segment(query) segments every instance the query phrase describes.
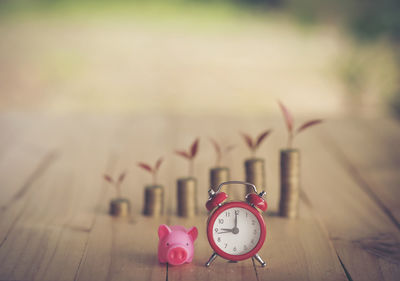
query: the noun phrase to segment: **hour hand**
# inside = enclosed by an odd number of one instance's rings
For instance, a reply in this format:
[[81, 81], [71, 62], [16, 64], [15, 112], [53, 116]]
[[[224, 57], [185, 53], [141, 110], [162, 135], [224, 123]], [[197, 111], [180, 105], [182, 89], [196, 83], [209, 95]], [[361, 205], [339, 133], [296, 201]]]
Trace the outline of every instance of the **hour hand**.
[[219, 232], [216, 234], [230, 233], [234, 232], [233, 231], [233, 229], [229, 229], [223, 228], [220, 230], [223, 232]]
[[222, 231], [233, 232], [233, 229], [229, 228], [221, 228]]

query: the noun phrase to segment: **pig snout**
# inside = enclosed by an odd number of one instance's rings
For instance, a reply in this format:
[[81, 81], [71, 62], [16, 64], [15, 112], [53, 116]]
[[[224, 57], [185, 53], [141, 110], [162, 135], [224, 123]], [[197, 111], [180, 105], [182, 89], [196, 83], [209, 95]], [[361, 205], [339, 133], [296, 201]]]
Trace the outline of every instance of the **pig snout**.
[[167, 263], [173, 265], [180, 265], [192, 262], [193, 257], [194, 253], [194, 249], [193, 245], [198, 235], [198, 231], [196, 227], [192, 227], [189, 229], [179, 225], [170, 227], [163, 224], [159, 226], [158, 233], [159, 238], [158, 251], [158, 258], [160, 263]]
[[186, 262], [186, 261], [188, 257], [188, 250], [181, 246], [174, 246], [176, 247], [172, 247], [168, 250], [167, 257], [168, 263], [172, 264], [173, 265], [180, 265]]

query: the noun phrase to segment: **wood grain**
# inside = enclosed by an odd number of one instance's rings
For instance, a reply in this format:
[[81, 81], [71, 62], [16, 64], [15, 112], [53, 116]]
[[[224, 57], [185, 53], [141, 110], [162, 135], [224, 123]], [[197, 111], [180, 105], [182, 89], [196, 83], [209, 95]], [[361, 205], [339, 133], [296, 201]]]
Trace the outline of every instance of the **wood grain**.
[[[397, 188], [397, 184], [400, 180], [400, 173], [398, 173], [398, 168], [400, 164], [400, 151], [398, 144], [400, 141], [400, 126], [393, 120], [381, 118], [377, 120], [371, 120], [367, 122], [357, 119], [344, 124], [339, 122], [332, 122], [324, 129], [323, 140], [334, 153], [339, 162], [347, 169], [359, 184], [392, 220], [400, 229], [400, 202], [396, 199], [400, 197], [400, 189]], [[344, 135], [348, 138], [340, 137]]]
[[[0, 136], [0, 242], [0, 280], [275, 280], [396, 280], [400, 274], [399, 230], [395, 222], [398, 218], [398, 168], [400, 153], [395, 145], [400, 138], [397, 124], [390, 120], [358, 120], [353, 123], [339, 120], [304, 133], [294, 143], [301, 148], [302, 170], [302, 191], [300, 216], [298, 220], [287, 220], [276, 216], [279, 194], [279, 151], [286, 137], [281, 119], [217, 117], [143, 116], [132, 117], [92, 116], [58, 116], [54, 118], [3, 114], [0, 118], [0, 128], [8, 134]], [[212, 252], [205, 234], [207, 214], [204, 207], [207, 197], [209, 168], [216, 162], [213, 147], [206, 139], [210, 136], [225, 144], [235, 144], [236, 148], [225, 158], [225, 165], [230, 167], [233, 180], [244, 180], [244, 161], [250, 154], [238, 133], [244, 130], [252, 135], [269, 128], [275, 128], [274, 132], [259, 149], [258, 156], [266, 158], [267, 194], [269, 210], [265, 217], [267, 225], [267, 241], [259, 254], [268, 262], [268, 268], [263, 268], [249, 260], [232, 264], [219, 257], [209, 269], [204, 264]], [[162, 223], [198, 226], [199, 237], [195, 244], [196, 253], [193, 263], [178, 267], [159, 265], [157, 258], [157, 227]], [[198, 156], [195, 160], [195, 174], [198, 179], [197, 197], [200, 213], [198, 217], [189, 220], [176, 217], [176, 179], [187, 174], [187, 162], [171, 153], [176, 149], [187, 147], [194, 138], [201, 136]], [[157, 219], [142, 216], [144, 186], [151, 182], [151, 176], [135, 166], [138, 161], [153, 162], [161, 156], [166, 158], [159, 175], [160, 184], [165, 186], [166, 215]], [[115, 195], [115, 191], [103, 181], [101, 175], [105, 172], [115, 175], [124, 170], [128, 171], [121, 193], [132, 202], [132, 216], [126, 219], [118, 219], [108, 216], [108, 203]], [[244, 188], [232, 188], [232, 199], [243, 200]], [[356, 175], [350, 168], [356, 169]]]
[[[121, 119], [115, 132], [115, 137], [112, 149], [112, 165], [105, 171], [109, 174], [117, 174], [121, 171], [129, 171], [126, 180], [122, 186], [122, 195], [130, 199], [132, 208], [132, 216], [128, 218], [112, 218], [107, 213], [107, 207], [111, 198], [114, 197], [115, 192], [111, 187], [107, 187], [98, 206], [98, 210], [82, 261], [79, 267], [75, 280], [162, 280], [166, 279], [167, 270], [165, 266], [160, 265], [156, 255], [158, 238], [157, 237], [158, 224], [167, 223], [167, 217], [161, 217], [156, 219], [142, 216], [144, 187], [151, 179], [148, 174], [137, 168], [136, 161], [146, 161], [151, 157], [159, 157], [159, 155], [148, 155], [142, 147], [150, 140], [156, 140], [159, 147], [159, 154], [167, 148], [168, 142], [162, 137], [165, 132], [165, 123], [155, 120], [151, 122], [152, 129], [138, 136], [137, 132], [145, 130], [140, 126], [149, 126], [147, 122], [136, 121]], [[132, 177], [132, 173], [137, 173], [138, 177]], [[99, 263], [103, 266], [98, 268]]]
[[[301, 144], [303, 151], [302, 163], [303, 167], [303, 189], [312, 205], [313, 210], [325, 227], [342, 263], [353, 280], [395, 280], [400, 273], [398, 264], [389, 262], [381, 257], [375, 255], [360, 245], [364, 239], [373, 239], [385, 235], [399, 242], [399, 231], [389, 218], [369, 195], [360, 187], [355, 179], [350, 175], [346, 169], [337, 162], [333, 151], [326, 148], [326, 144], [318, 141], [317, 130], [303, 137]], [[393, 245], [394, 250], [399, 246]], [[323, 170], [321, 168], [323, 162]]]

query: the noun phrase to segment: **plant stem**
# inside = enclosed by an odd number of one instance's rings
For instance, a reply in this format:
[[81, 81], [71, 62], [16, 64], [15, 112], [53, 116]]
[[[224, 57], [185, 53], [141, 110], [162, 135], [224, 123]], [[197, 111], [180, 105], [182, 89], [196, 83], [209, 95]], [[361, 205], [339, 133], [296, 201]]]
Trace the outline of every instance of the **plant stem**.
[[216, 163], [216, 167], [219, 167], [221, 163], [221, 155], [217, 155]]
[[120, 183], [118, 183], [116, 184], [117, 198], [119, 198], [121, 197]]
[[157, 176], [156, 172], [154, 172], [152, 173], [153, 181], [153, 185], [155, 186], [157, 182]]
[[290, 131], [289, 134], [288, 138], [288, 142], [287, 146], [288, 144], [288, 149], [291, 149], [292, 148], [293, 136], [293, 132]]
[[189, 177], [192, 177], [193, 175], [193, 159], [190, 159], [189, 162]]

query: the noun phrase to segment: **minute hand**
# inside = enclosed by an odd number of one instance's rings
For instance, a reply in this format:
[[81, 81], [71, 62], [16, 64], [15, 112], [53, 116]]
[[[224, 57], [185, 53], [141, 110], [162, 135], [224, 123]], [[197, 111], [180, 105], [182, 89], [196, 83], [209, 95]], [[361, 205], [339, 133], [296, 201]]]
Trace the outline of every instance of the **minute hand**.
[[232, 230], [233, 235], [234, 234], [238, 234], [239, 232], [239, 228], [237, 226], [237, 220], [238, 214], [239, 213], [235, 212], [235, 225]]
[[235, 211], [235, 225], [233, 229], [236, 229], [237, 227], [237, 219], [238, 215]]

